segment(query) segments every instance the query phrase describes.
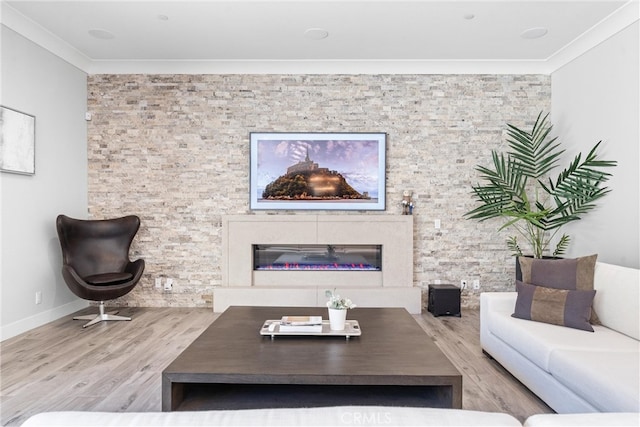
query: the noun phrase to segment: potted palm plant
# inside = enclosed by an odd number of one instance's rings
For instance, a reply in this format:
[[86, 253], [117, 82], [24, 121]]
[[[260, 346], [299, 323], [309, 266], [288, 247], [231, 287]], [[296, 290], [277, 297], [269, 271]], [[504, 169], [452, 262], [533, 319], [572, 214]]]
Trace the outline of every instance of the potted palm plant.
[[[558, 165], [560, 157], [565, 151], [555, 137], [549, 137], [552, 127], [547, 116], [540, 112], [531, 131], [522, 130], [508, 123], [507, 141], [509, 148], [505, 154], [492, 150], [493, 165], [476, 167], [483, 183], [472, 187], [472, 192], [479, 205], [465, 214], [465, 218], [483, 221], [492, 218], [503, 218], [504, 222], [500, 230], [512, 227], [517, 235], [507, 238], [507, 245], [516, 257], [524, 254], [518, 237], [522, 237], [531, 250], [534, 258], [542, 258], [561, 227], [568, 223], [578, 220], [596, 206], [594, 202], [606, 195], [611, 190], [603, 185], [611, 175], [602, 169], [617, 165], [615, 161], [599, 160], [597, 150], [602, 140], [592, 148], [584, 159], [580, 153], [553, 181], [548, 175]], [[559, 257], [565, 252], [571, 239], [564, 233], [558, 240], [554, 250], [548, 254], [553, 257]]]

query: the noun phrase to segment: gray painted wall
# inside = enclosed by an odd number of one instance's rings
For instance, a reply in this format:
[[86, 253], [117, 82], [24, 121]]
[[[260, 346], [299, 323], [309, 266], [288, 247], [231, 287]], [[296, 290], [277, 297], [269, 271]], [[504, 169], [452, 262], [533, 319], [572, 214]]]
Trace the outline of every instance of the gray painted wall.
[[600, 261], [636, 268], [640, 268], [640, 199], [640, 153], [640, 97], [639, 22], [636, 23], [552, 74], [552, 117], [555, 132], [568, 146], [567, 154], [572, 158], [580, 151], [585, 155], [596, 142], [602, 139], [601, 150], [604, 158], [618, 161], [618, 166], [612, 169], [613, 176], [608, 185], [613, 191], [598, 204], [598, 208], [582, 220], [566, 228], [573, 241], [568, 254], [575, 256], [598, 253]]
[[[55, 229], [55, 219], [59, 212], [82, 218], [87, 216], [87, 161], [85, 112], [87, 99], [86, 74], [2, 25], [1, 73], [2, 95], [1, 104], [36, 116], [36, 172], [34, 176], [0, 173], [1, 207], [1, 247], [0, 320], [2, 340], [65, 315], [87, 305], [72, 294], [65, 285], [60, 274], [61, 258], [59, 245]], [[42, 291], [42, 304], [35, 305], [35, 291]]]

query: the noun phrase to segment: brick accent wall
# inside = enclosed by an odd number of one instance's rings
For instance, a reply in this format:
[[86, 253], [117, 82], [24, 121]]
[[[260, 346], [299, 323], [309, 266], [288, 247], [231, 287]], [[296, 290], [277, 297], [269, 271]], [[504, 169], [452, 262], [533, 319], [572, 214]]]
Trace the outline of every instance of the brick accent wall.
[[[463, 291], [462, 306], [477, 306], [479, 291], [513, 290], [514, 261], [505, 246], [506, 232], [497, 233], [499, 222], [480, 223], [463, 219], [462, 215], [474, 207], [469, 188], [477, 181], [476, 164], [489, 164], [490, 150], [503, 145], [506, 123], [531, 126], [540, 110], [550, 111], [551, 85], [549, 76], [537, 75], [93, 75], [88, 77], [88, 107], [94, 117], [88, 124], [89, 216], [96, 219], [137, 213], [143, 222], [133, 246], [133, 257], [144, 257], [147, 267], [139, 287], [115, 304], [137, 306], [212, 306], [212, 288], [220, 284], [221, 214], [249, 214], [249, 131], [387, 132], [387, 210], [370, 214], [400, 215], [403, 189], [414, 192], [414, 286], [424, 286], [435, 282], [459, 284], [461, 279], [481, 281], [481, 289]], [[154, 289], [155, 277], [172, 277], [175, 284], [171, 292]], [[435, 229], [434, 220], [441, 219], [441, 229]], [[282, 213], [305, 215], [302, 211]]]

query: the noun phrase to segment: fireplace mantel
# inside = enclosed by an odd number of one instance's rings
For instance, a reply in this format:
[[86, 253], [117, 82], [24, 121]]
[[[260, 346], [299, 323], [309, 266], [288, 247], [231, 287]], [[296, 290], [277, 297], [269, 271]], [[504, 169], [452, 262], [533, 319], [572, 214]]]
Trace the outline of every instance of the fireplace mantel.
[[[412, 313], [420, 312], [421, 290], [413, 286], [413, 217], [396, 215], [232, 215], [222, 217], [222, 286], [214, 289], [214, 311], [219, 312], [231, 305], [291, 305], [321, 306], [325, 303], [324, 290], [336, 288], [342, 295], [347, 295], [359, 305], [384, 307], [395, 306], [405, 307]], [[253, 271], [253, 244], [309, 244], [350, 245], [365, 244], [382, 246], [382, 271]]]

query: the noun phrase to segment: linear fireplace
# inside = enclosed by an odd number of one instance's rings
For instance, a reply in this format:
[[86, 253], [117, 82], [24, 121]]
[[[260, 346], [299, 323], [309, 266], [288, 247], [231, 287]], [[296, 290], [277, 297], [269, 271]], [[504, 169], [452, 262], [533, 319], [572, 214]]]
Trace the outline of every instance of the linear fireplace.
[[222, 217], [222, 233], [221, 286], [214, 288], [214, 312], [220, 312], [232, 305], [285, 306], [322, 306], [326, 303], [325, 290], [335, 288], [343, 295], [347, 295], [360, 307], [405, 307], [410, 313], [421, 313], [421, 289], [413, 285], [413, 217], [409, 215], [366, 215], [261, 214], [257, 215], [231, 215]]
[[263, 270], [270, 271], [276, 270], [295, 271], [381, 271], [382, 263], [382, 245], [343, 245], [325, 244], [321, 245], [299, 244], [254, 244], [253, 249], [253, 258], [254, 272]]

